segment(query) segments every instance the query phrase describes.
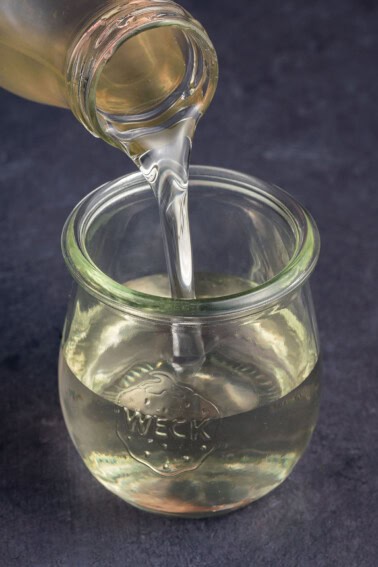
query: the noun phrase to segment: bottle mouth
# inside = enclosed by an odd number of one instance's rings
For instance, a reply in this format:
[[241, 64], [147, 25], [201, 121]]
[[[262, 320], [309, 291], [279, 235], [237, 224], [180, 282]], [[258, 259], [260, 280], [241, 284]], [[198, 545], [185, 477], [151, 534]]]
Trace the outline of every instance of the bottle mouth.
[[279, 215], [286, 226], [291, 243], [291, 254], [280, 270], [270, 279], [233, 295], [200, 299], [176, 299], [147, 294], [125, 286], [107, 275], [96, 265], [88, 251], [86, 240], [93, 221], [106, 213], [110, 205], [117, 205], [125, 196], [132, 197], [150, 190], [146, 181], [140, 173], [131, 174], [97, 188], [82, 200], [71, 213], [63, 229], [62, 240], [63, 255], [68, 268], [77, 283], [102, 302], [118, 310], [144, 317], [167, 319], [185, 318], [187, 322], [199, 319], [203, 321], [222, 318], [234, 318], [249, 313], [260, 314], [284, 304], [285, 300], [305, 283], [315, 266], [319, 255], [320, 245], [319, 235], [315, 222], [306, 210], [293, 198], [281, 189], [249, 176], [235, 171], [212, 167], [200, 166], [191, 166], [190, 171], [189, 196], [191, 191], [205, 187], [225, 192], [225, 202], [236, 193], [248, 198], [252, 197], [258, 205]]
[[127, 150], [127, 141], [136, 129], [151, 128], [169, 123], [173, 116], [178, 116], [181, 110], [195, 105], [198, 117], [205, 112], [215, 92], [218, 78], [218, 67], [216, 53], [212, 44], [201, 24], [192, 18], [184, 9], [172, 2], [138, 0], [98, 15], [76, 41], [67, 61], [67, 97], [74, 114], [91, 133], [113, 145]]

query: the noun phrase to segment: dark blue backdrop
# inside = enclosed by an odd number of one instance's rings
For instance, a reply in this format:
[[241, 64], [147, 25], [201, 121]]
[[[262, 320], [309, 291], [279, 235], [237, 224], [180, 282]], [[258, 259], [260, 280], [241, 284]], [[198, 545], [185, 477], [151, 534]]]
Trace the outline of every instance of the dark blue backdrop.
[[218, 94], [197, 132], [192, 161], [240, 169], [286, 188], [309, 208], [318, 222], [322, 237], [322, 255], [312, 280], [323, 350], [325, 376], [321, 418], [309, 450], [287, 482], [269, 496], [240, 512], [215, 520], [188, 521], [159, 518], [134, 510], [101, 487], [87, 472], [68, 438], [58, 403], [56, 380], [56, 360], [70, 281], [61, 257], [59, 240], [63, 222], [73, 205], [93, 187], [133, 169], [132, 164], [119, 152], [92, 138], [67, 111], [43, 107], [1, 92], [0, 204], [0, 456], [0, 564], [6, 566], [123, 566], [127, 565], [200, 567], [221, 566], [376, 566], [378, 483], [377, 429], [378, 305], [376, 300], [378, 275], [378, 162], [377, 158], [378, 126], [378, 3], [373, 0], [304, 1], [258, 0], [189, 0], [182, 3], [206, 25], [218, 51], [221, 71]]

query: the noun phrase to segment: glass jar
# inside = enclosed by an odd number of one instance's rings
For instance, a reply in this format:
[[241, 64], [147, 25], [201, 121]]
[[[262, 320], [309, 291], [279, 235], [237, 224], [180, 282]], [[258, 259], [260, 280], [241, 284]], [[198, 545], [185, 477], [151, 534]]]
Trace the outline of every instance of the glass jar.
[[311, 216], [291, 197], [280, 189], [240, 173], [211, 167], [191, 167], [189, 202], [195, 268], [196, 300], [170, 299], [156, 199], [141, 174], [132, 174], [94, 190], [72, 211], [63, 231], [63, 256], [76, 283], [71, 296], [61, 346], [59, 373], [61, 403], [67, 427], [78, 452], [93, 475], [111, 491], [138, 508], [164, 514], [195, 517], [224, 513], [245, 505], [267, 494], [287, 477], [304, 452], [317, 421], [319, 394], [319, 350], [315, 317], [308, 280], [319, 254], [319, 235]]

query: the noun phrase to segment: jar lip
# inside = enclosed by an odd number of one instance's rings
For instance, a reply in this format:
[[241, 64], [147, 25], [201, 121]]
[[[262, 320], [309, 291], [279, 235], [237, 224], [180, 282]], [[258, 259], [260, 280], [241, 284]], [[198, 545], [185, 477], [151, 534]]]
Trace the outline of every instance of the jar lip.
[[261, 284], [236, 294], [219, 297], [193, 300], [166, 298], [139, 292], [115, 281], [99, 269], [91, 259], [85, 247], [85, 233], [90, 224], [90, 217], [95, 210], [100, 211], [118, 193], [125, 194], [125, 188], [133, 192], [145, 189], [148, 185], [140, 172], [132, 173], [98, 187], [81, 200], [68, 217], [63, 229], [62, 238], [62, 251], [67, 267], [78, 284], [87, 290], [87, 292], [115, 309], [147, 317], [199, 319], [226, 317], [234, 317], [246, 312], [256, 313], [270, 309], [279, 303], [288, 295], [304, 284], [315, 267], [320, 252], [320, 239], [317, 227], [312, 217], [298, 201], [281, 189], [251, 176], [235, 171], [216, 167], [202, 166], [190, 166], [190, 183], [195, 181], [204, 185], [215, 184], [223, 189], [244, 191], [248, 194], [252, 193], [278, 212], [290, 224], [295, 240], [295, 247], [291, 258], [282, 270], [272, 278]]

